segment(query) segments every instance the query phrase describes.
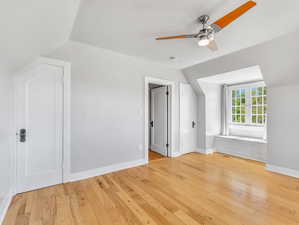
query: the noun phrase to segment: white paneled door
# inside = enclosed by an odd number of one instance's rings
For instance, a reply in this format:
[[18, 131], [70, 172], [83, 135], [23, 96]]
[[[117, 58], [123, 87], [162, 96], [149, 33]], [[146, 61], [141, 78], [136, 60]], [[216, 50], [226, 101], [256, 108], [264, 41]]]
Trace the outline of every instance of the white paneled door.
[[16, 81], [16, 115], [17, 137], [17, 192], [23, 192], [57, 184], [62, 183], [62, 167], [63, 145], [63, 68], [45, 64], [42, 64], [27, 72]]
[[167, 156], [168, 133], [168, 102], [167, 87], [158, 87], [160, 88], [155, 88], [151, 90], [151, 120], [150, 124], [151, 128], [151, 150], [155, 151], [165, 156]]
[[182, 83], [181, 85], [180, 83], [180, 115], [181, 143], [180, 142], [181, 149], [181, 153], [186, 154], [186, 153], [195, 152], [197, 149], [197, 132], [198, 128], [197, 121], [197, 97], [191, 85]]

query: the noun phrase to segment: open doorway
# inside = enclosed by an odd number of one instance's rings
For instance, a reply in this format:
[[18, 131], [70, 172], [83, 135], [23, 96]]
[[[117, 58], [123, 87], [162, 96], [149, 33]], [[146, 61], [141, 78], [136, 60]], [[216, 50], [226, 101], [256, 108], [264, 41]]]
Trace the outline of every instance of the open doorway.
[[145, 94], [146, 92], [145, 99], [145, 123], [146, 127], [145, 134], [145, 157], [147, 161], [161, 159], [172, 156], [172, 150], [173, 146], [172, 141], [173, 131], [172, 120], [173, 104], [172, 106], [174, 83], [172, 82], [158, 79], [154, 78], [145, 78]]
[[148, 157], [150, 161], [165, 158], [170, 154], [168, 153], [169, 143], [169, 87], [166, 85], [157, 84], [153, 83], [149, 83], [149, 102], [148, 106], [149, 116], [149, 139], [148, 137], [149, 142], [148, 149], [149, 155]]

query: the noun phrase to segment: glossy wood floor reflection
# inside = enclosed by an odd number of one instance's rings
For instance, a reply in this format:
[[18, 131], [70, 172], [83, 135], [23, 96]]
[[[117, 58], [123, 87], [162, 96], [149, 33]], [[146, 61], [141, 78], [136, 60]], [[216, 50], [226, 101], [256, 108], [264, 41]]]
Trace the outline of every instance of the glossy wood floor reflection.
[[299, 180], [297, 179], [265, 171], [263, 164], [244, 160], [219, 154], [207, 155], [193, 153], [173, 159], [157, 160], [151, 161], [149, 165], [134, 168], [77, 182], [65, 184], [17, 195], [9, 209], [4, 225], [130, 225], [249, 225], [292, 225], [299, 224]]
[[166, 158], [166, 157], [158, 153], [151, 150], [149, 152], [149, 161], [161, 159]]

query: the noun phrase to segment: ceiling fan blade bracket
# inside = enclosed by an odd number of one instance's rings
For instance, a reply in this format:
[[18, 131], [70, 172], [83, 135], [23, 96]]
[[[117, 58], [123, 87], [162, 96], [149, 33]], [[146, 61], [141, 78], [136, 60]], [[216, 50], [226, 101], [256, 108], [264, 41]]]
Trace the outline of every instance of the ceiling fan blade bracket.
[[211, 24], [211, 26], [215, 33], [217, 33], [223, 29], [218, 25], [216, 24]]

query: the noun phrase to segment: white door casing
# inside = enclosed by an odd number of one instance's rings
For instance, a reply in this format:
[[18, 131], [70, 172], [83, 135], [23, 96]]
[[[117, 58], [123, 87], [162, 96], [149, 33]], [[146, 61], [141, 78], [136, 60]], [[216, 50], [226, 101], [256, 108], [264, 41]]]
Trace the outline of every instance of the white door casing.
[[151, 90], [151, 119], [153, 124], [151, 126], [151, 150], [155, 151], [165, 156], [167, 156], [167, 149], [166, 145], [168, 140], [168, 106], [167, 87], [165, 86], [163, 87], [155, 88]]
[[180, 123], [181, 137], [180, 139], [181, 153], [184, 154], [197, 151], [197, 132], [198, 128], [197, 121], [197, 97], [191, 85], [182, 83], [180, 85]]
[[[17, 192], [19, 193], [57, 184], [63, 183], [63, 136], [64, 132], [63, 128], [64, 120], [64, 72], [62, 67], [46, 64], [39, 64], [20, 76], [16, 81], [16, 127], [18, 131], [16, 152], [17, 162]], [[21, 143], [19, 130], [23, 128], [26, 129], [26, 141]]]

